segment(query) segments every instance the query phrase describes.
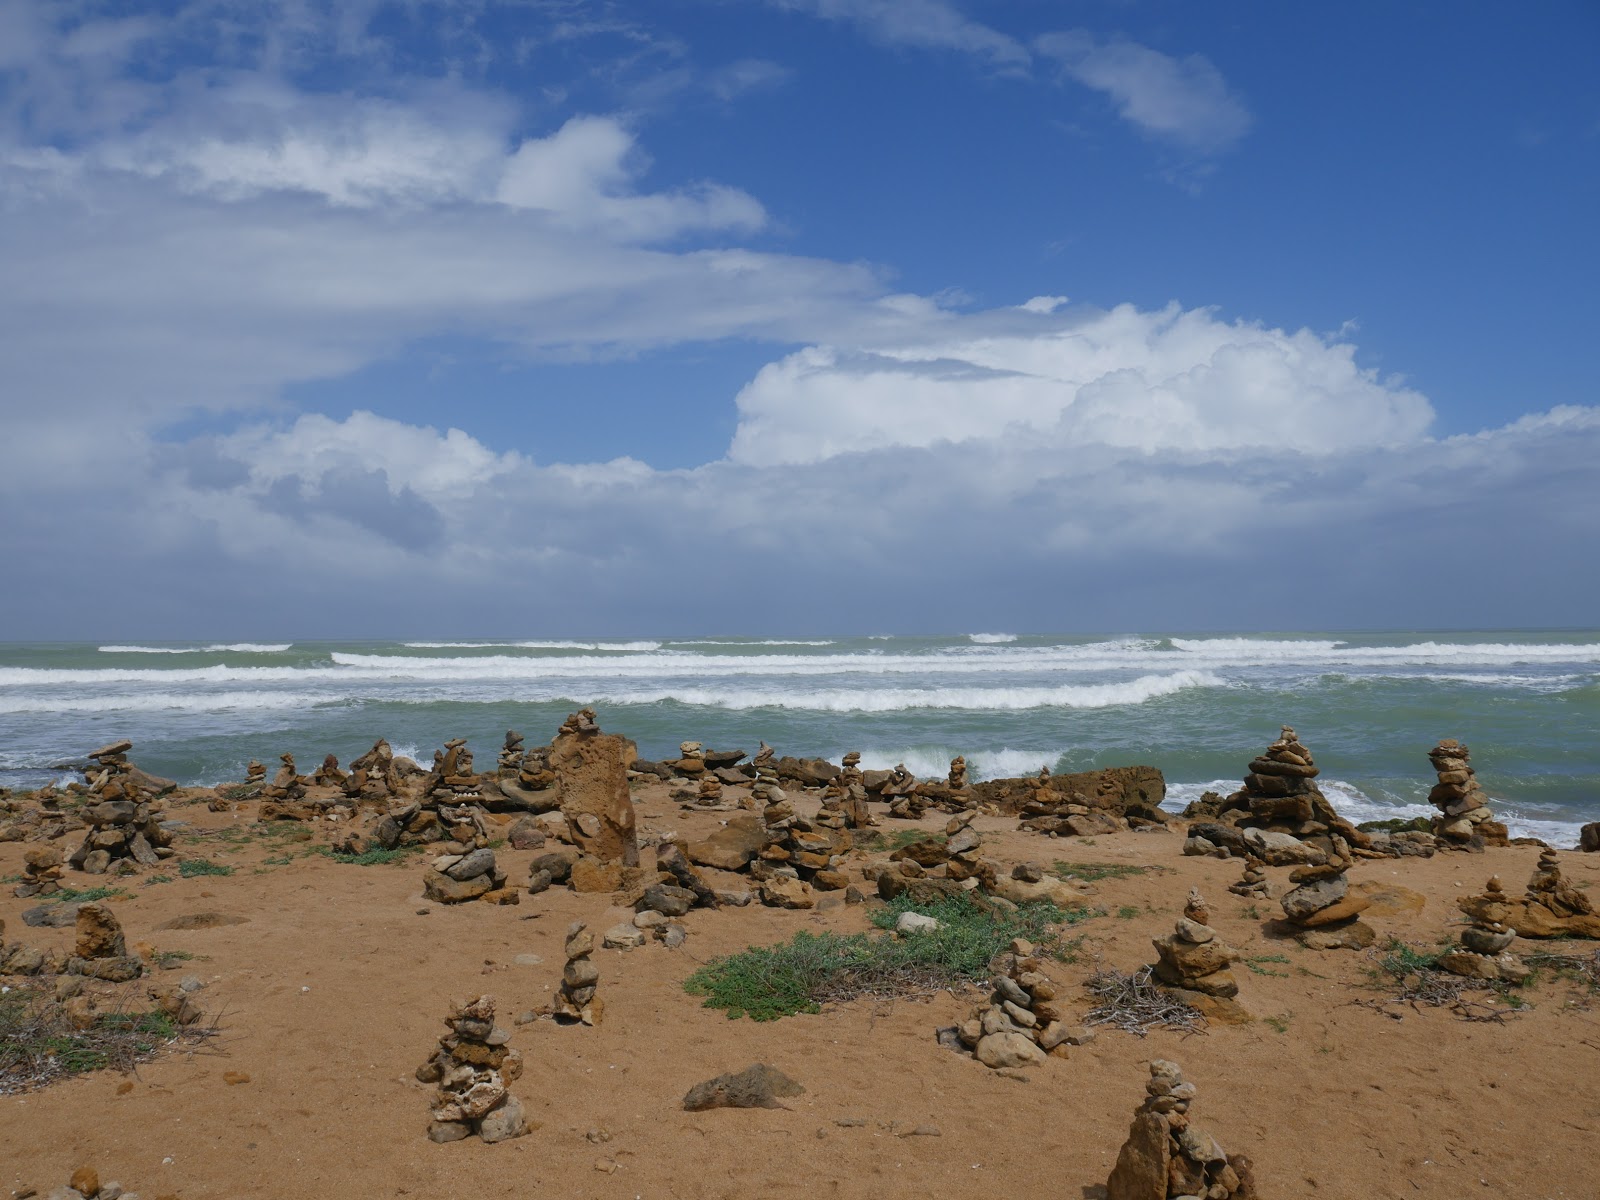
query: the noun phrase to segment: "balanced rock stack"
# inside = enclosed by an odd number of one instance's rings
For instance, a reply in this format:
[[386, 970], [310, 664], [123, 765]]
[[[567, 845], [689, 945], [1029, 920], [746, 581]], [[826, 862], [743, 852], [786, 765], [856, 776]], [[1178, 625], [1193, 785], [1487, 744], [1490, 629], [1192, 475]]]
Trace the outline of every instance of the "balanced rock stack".
[[696, 787], [696, 792], [694, 798], [694, 804], [699, 807], [717, 807], [723, 803], [723, 783], [713, 775], [705, 774], [700, 777]]
[[1043, 973], [1043, 960], [1033, 955], [1033, 947], [1019, 939], [1001, 961], [1002, 973], [993, 978], [990, 1002], [975, 1009], [971, 1018], [955, 1029], [960, 1044], [971, 1051], [979, 1061], [994, 1069], [1041, 1064], [1047, 1055], [1067, 1057], [1069, 1030], [1063, 1022], [1055, 983]]
[[589, 959], [595, 947], [594, 937], [583, 922], [575, 922], [569, 927], [565, 945], [566, 962], [554, 1015], [560, 1020], [575, 1021], [591, 1026], [597, 1025], [603, 1017], [604, 1003], [596, 994], [599, 975], [598, 969]]
[[474, 804], [482, 801], [479, 779], [473, 769], [474, 764], [473, 755], [465, 739], [457, 738], [446, 741], [443, 751], [435, 751], [433, 768], [423, 783], [420, 796], [423, 805]]
[[948, 776], [948, 786], [953, 791], [966, 791], [970, 787], [967, 763], [964, 756], [958, 755], [951, 760]]
[[1373, 944], [1376, 936], [1372, 928], [1359, 920], [1359, 914], [1371, 906], [1371, 900], [1363, 893], [1350, 891], [1346, 876], [1351, 860], [1334, 859], [1324, 865], [1296, 867], [1290, 874], [1290, 882], [1297, 885], [1280, 900], [1287, 919], [1298, 928], [1295, 939], [1308, 948], [1321, 950], [1344, 949], [1364, 949]]
[[1429, 759], [1438, 776], [1438, 782], [1429, 795], [1429, 801], [1441, 810], [1441, 815], [1433, 820], [1434, 833], [1448, 845], [1480, 850], [1486, 845], [1508, 845], [1508, 832], [1503, 824], [1494, 820], [1485, 795], [1469, 762], [1469, 747], [1454, 739], [1442, 739], [1429, 753]]
[[694, 779], [700, 778], [706, 772], [705, 753], [701, 743], [694, 741], [687, 741], [680, 743], [678, 760], [672, 765], [679, 774]]
[[509, 1047], [509, 1032], [495, 1025], [495, 1001], [485, 994], [468, 1003], [455, 1003], [446, 1021], [450, 1032], [440, 1038], [437, 1051], [415, 1074], [420, 1083], [438, 1083], [428, 1135], [434, 1143], [454, 1142], [476, 1134], [485, 1142], [494, 1143], [521, 1136], [528, 1131], [521, 1103], [507, 1089], [522, 1074], [523, 1064], [519, 1052]]
[[371, 801], [382, 801], [401, 795], [403, 786], [391, 747], [385, 739], [379, 738], [368, 751], [351, 762], [349, 774], [343, 785], [344, 794], [351, 799]]
[[996, 880], [996, 867], [979, 856], [981, 836], [973, 824], [976, 812], [966, 812], [952, 817], [945, 827], [946, 838], [945, 849], [948, 857], [945, 863], [945, 877], [957, 882], [976, 878], [985, 889], [992, 889]]
[[1265, 864], [1258, 858], [1253, 855], [1246, 858], [1244, 870], [1240, 879], [1228, 887], [1229, 892], [1247, 899], [1260, 900], [1270, 899], [1270, 889], [1265, 871]]
[[147, 796], [125, 755], [132, 743], [123, 741], [99, 749], [90, 755], [98, 764], [98, 770], [91, 769], [89, 793], [99, 801], [83, 811], [83, 817], [93, 829], [69, 859], [72, 866], [90, 874], [133, 872], [134, 864], [151, 866], [175, 853], [169, 847], [171, 835], [161, 828], [162, 801]]
[[1523, 937], [1544, 938], [1567, 936], [1600, 939], [1600, 919], [1590, 898], [1567, 881], [1560, 870], [1559, 857], [1554, 850], [1547, 848], [1541, 851], [1537, 866], [1529, 881], [1524, 898], [1491, 905], [1481, 903], [1477, 909], [1466, 909], [1467, 903], [1477, 903], [1485, 898], [1473, 898], [1461, 903], [1470, 916], [1481, 916], [1507, 925]]
[[498, 790], [513, 806], [531, 811], [545, 811], [556, 806], [555, 797], [550, 793], [555, 783], [555, 774], [549, 763], [549, 746], [541, 746], [525, 750], [523, 734], [508, 729], [498, 760]]
[[463, 854], [446, 854], [434, 859], [424, 877], [423, 892], [426, 899], [443, 904], [455, 904], [479, 899], [496, 904], [519, 904], [519, 894], [516, 889], [507, 887], [507, 874], [497, 865], [494, 853], [486, 847], [471, 850]]
[[271, 783], [260, 789], [261, 803], [256, 814], [259, 820], [312, 820], [319, 815], [318, 807], [305, 801], [308, 780], [298, 774], [293, 754], [285, 753], [280, 756], [280, 766]]
[[1523, 961], [1508, 951], [1517, 934], [1502, 919], [1509, 914], [1499, 876], [1491, 876], [1483, 894], [1464, 898], [1457, 905], [1470, 921], [1460, 936], [1460, 948], [1441, 955], [1438, 960], [1440, 968], [1459, 976], [1518, 984], [1527, 979], [1531, 971]]
[[906, 819], [920, 819], [927, 807], [927, 799], [918, 793], [916, 777], [902, 763], [896, 765], [878, 790], [880, 798], [889, 802], [889, 815]]
[[766, 787], [761, 794], [766, 803], [762, 811], [766, 841], [757, 860], [763, 865], [752, 872], [762, 881], [761, 897], [764, 904], [781, 907], [812, 907], [807, 884], [821, 890], [836, 890], [848, 886], [848, 877], [835, 868], [836, 857], [850, 848], [850, 835], [842, 829], [818, 828], [814, 822], [798, 814], [792, 801], [778, 789]]
[[337, 757], [331, 753], [326, 755], [322, 763], [314, 773], [312, 781], [316, 786], [336, 788], [342, 791], [348, 779], [347, 775], [339, 766]]
[[111, 982], [127, 982], [142, 974], [143, 966], [139, 958], [128, 954], [121, 925], [108, 906], [102, 903], [85, 903], [76, 912], [76, 938], [74, 955], [66, 962], [66, 973], [96, 978]]
[[839, 774], [830, 779], [825, 787], [822, 799], [822, 811], [818, 822], [832, 828], [865, 828], [878, 824], [869, 809], [867, 794], [858, 765], [860, 758], [859, 752], [852, 752], [844, 756], [844, 765]]
[[14, 895], [20, 898], [46, 897], [60, 891], [62, 887], [60, 880], [64, 872], [61, 850], [54, 845], [30, 846], [24, 853], [23, 877], [14, 890]]
[[245, 786], [259, 790], [267, 787], [267, 776], [265, 764], [253, 759], [247, 764]]
[[1313, 864], [1349, 857], [1351, 846], [1367, 851], [1373, 840], [1339, 815], [1313, 782], [1320, 772], [1292, 727], [1282, 726], [1280, 737], [1261, 755], [1251, 761], [1242, 789], [1223, 799], [1212, 793], [1184, 811], [1186, 817], [1199, 818], [1190, 828], [1184, 854], [1256, 855], [1272, 865]]
[[1238, 994], [1238, 983], [1230, 968], [1243, 957], [1240, 951], [1225, 943], [1209, 923], [1209, 909], [1197, 889], [1190, 889], [1183, 915], [1176, 923], [1174, 933], [1168, 937], [1152, 939], [1159, 958], [1153, 969], [1156, 977], [1169, 987], [1229, 1000]]
[[1188, 1114], [1198, 1089], [1184, 1080], [1178, 1064], [1158, 1059], [1150, 1063], [1151, 1080], [1146, 1085], [1147, 1096], [1137, 1112], [1106, 1186], [1106, 1200], [1167, 1200], [1172, 1197], [1199, 1200], [1254, 1200], [1258, 1196], [1249, 1159], [1242, 1155], [1226, 1155], [1215, 1139], [1192, 1124]]

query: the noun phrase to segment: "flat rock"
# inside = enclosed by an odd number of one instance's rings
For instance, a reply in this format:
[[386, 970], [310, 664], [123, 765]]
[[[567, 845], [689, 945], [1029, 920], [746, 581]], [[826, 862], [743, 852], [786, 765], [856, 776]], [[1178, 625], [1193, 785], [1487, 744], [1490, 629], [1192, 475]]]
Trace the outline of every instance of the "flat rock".
[[154, 927], [158, 931], [179, 931], [198, 930], [238, 925], [250, 922], [249, 918], [233, 915], [214, 912], [203, 912], [182, 915]]
[[74, 925], [80, 904], [59, 902], [39, 905], [24, 910], [20, 917], [24, 924], [31, 927], [46, 927], [59, 928]]
[[976, 1058], [986, 1066], [994, 1069], [1022, 1067], [1042, 1064], [1048, 1055], [1028, 1037], [1018, 1032], [1001, 1031], [985, 1035], [978, 1042], [974, 1052]]
[[725, 1074], [695, 1085], [684, 1097], [683, 1106], [686, 1111], [699, 1111], [723, 1107], [748, 1108], [786, 1108], [779, 1101], [779, 1097], [792, 1097], [803, 1093], [805, 1088], [771, 1065], [757, 1063], [740, 1072]]

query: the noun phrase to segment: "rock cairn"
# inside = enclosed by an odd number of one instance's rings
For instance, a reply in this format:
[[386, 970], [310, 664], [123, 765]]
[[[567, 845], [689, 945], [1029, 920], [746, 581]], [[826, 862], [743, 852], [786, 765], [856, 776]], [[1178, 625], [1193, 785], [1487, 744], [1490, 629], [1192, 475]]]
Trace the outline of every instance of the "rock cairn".
[[1520, 936], [1538, 939], [1566, 936], [1600, 939], [1600, 920], [1589, 897], [1566, 881], [1561, 872], [1557, 852], [1547, 848], [1541, 851], [1540, 858], [1523, 897], [1514, 899], [1504, 892], [1497, 878], [1491, 879], [1489, 889], [1478, 896], [1465, 898], [1460, 903], [1461, 910], [1476, 922], [1504, 924]]
[[337, 757], [330, 752], [313, 774], [312, 782], [319, 787], [335, 788], [342, 791], [348, 779], [347, 773], [340, 769]]
[[1152, 940], [1159, 957], [1153, 968], [1155, 976], [1168, 986], [1212, 997], [1231, 999], [1238, 994], [1238, 982], [1230, 968], [1243, 957], [1240, 951], [1226, 943], [1209, 924], [1209, 909], [1197, 889], [1190, 889], [1183, 915], [1175, 924], [1174, 934]]
[[1258, 1195], [1249, 1159], [1243, 1155], [1226, 1155], [1215, 1139], [1192, 1124], [1189, 1113], [1198, 1089], [1184, 1080], [1179, 1065], [1162, 1059], [1150, 1062], [1151, 1079], [1146, 1086], [1147, 1095], [1135, 1116], [1106, 1187], [1107, 1200], [1163, 1200], [1181, 1198], [1216, 1200], [1256, 1200]]
[[705, 754], [702, 744], [694, 740], [680, 743], [678, 760], [673, 764], [678, 773], [696, 780], [706, 772]]
[[636, 869], [640, 861], [636, 830], [636, 816], [628, 785], [628, 769], [636, 757], [634, 743], [618, 735], [602, 733], [590, 708], [569, 715], [552, 743], [548, 761], [555, 774], [559, 806], [568, 826], [568, 837], [584, 856], [602, 863]]
[[1350, 891], [1346, 876], [1350, 863], [1349, 858], [1339, 858], [1322, 865], [1297, 867], [1290, 873], [1290, 882], [1297, 885], [1282, 897], [1280, 903], [1289, 922], [1296, 927], [1296, 940], [1311, 949], [1364, 949], [1374, 943], [1376, 934], [1371, 927], [1360, 921], [1359, 914], [1371, 906], [1371, 901], [1364, 893]]
[[1460, 947], [1440, 956], [1438, 962], [1442, 969], [1460, 976], [1515, 984], [1523, 982], [1531, 972], [1522, 960], [1508, 951], [1517, 934], [1503, 919], [1510, 914], [1499, 876], [1490, 876], [1483, 894], [1464, 898], [1457, 905], [1470, 922], [1460, 935]]
[[1293, 727], [1283, 726], [1279, 738], [1270, 745], [1265, 753], [1250, 762], [1244, 785], [1249, 810], [1257, 817], [1303, 824], [1314, 819], [1312, 780], [1321, 773], [1315, 765], [1310, 751], [1301, 743]]
[[709, 808], [722, 806], [723, 800], [723, 783], [714, 776], [707, 774], [700, 777], [696, 787], [696, 791], [693, 802], [696, 806]]
[[265, 765], [257, 760], [252, 759], [247, 765], [245, 787], [254, 789], [258, 793], [267, 786], [267, 771]]
[[1229, 892], [1244, 898], [1254, 900], [1267, 900], [1271, 898], [1270, 889], [1265, 870], [1265, 864], [1258, 858], [1252, 855], [1245, 859], [1245, 866], [1240, 879], [1228, 887]]
[[507, 886], [507, 873], [497, 865], [493, 851], [484, 846], [462, 853], [451, 853], [434, 858], [424, 877], [423, 892], [425, 899], [442, 904], [454, 904], [480, 899], [493, 904], [519, 904], [519, 892]]
[[480, 803], [483, 798], [478, 775], [474, 771], [474, 759], [465, 739], [457, 738], [445, 742], [443, 750], [435, 752], [432, 769], [423, 782], [419, 797], [423, 805], [436, 806], [470, 804]]
[[920, 819], [926, 809], [927, 803], [926, 798], [917, 793], [917, 779], [902, 763], [896, 765], [878, 790], [879, 797], [889, 802], [889, 814], [894, 817], [906, 819]]
[[298, 774], [294, 758], [291, 753], [285, 753], [280, 756], [280, 766], [271, 783], [265, 786], [262, 795], [269, 799], [278, 800], [299, 800], [305, 796], [308, 781]]
[[948, 774], [948, 786], [953, 791], [966, 791], [970, 787], [967, 763], [964, 756], [957, 755], [951, 761]]
[[508, 729], [498, 760], [498, 790], [516, 808], [539, 812], [555, 807], [556, 799], [552, 792], [556, 778], [549, 764], [549, 747], [544, 745], [525, 750], [523, 734]]
[[1454, 739], [1442, 739], [1429, 753], [1429, 758], [1439, 780], [1429, 793], [1429, 801], [1441, 810], [1441, 815], [1433, 820], [1433, 831], [1447, 846], [1481, 850], [1486, 845], [1507, 845], [1508, 837], [1506, 827], [1495, 820], [1484, 793], [1469, 762], [1469, 747]]
[[[752, 871], [762, 882], [762, 902], [784, 907], [798, 907], [792, 901], [805, 894], [804, 884], [820, 890], [835, 890], [848, 886], [848, 879], [835, 865], [838, 857], [850, 848], [850, 835], [842, 828], [819, 827], [816, 823], [798, 814], [792, 801], [779, 789], [757, 784], [764, 803], [762, 816], [765, 826], [765, 842], [757, 861], [762, 865]], [[785, 877], [802, 885], [799, 889], [792, 887]]]
[[1001, 972], [993, 978], [990, 1000], [974, 1010], [972, 1016], [955, 1030], [961, 1046], [972, 1051], [976, 1059], [993, 1069], [1010, 1068], [1042, 1064], [1047, 1056], [1066, 1057], [1070, 1035], [1057, 1000], [1057, 986], [1043, 971], [1044, 964], [1030, 944], [1019, 939], [1001, 960]]
[[135, 865], [151, 866], [174, 853], [170, 848], [171, 836], [161, 826], [163, 802], [148, 796], [126, 756], [132, 742], [122, 741], [98, 749], [89, 756], [98, 765], [90, 770], [89, 794], [98, 801], [82, 813], [92, 830], [69, 859], [72, 866], [89, 874], [125, 874], [133, 872]]
[[367, 752], [352, 761], [343, 789], [348, 798], [360, 801], [384, 801], [402, 795], [404, 788], [390, 744], [380, 737]]
[[519, 1052], [509, 1046], [509, 1032], [495, 1025], [495, 1001], [485, 994], [470, 1002], [453, 1004], [446, 1022], [450, 1031], [440, 1039], [434, 1055], [415, 1072], [418, 1081], [439, 1085], [433, 1103], [428, 1137], [438, 1143], [457, 1141], [475, 1135], [492, 1144], [520, 1136], [529, 1131], [521, 1103], [507, 1089], [522, 1074], [523, 1064]]
[[111, 982], [126, 982], [142, 975], [143, 965], [139, 958], [128, 954], [122, 927], [110, 908], [102, 903], [85, 903], [76, 912], [76, 936], [74, 954], [67, 961], [65, 969], [68, 974], [92, 977]]
[[826, 783], [822, 799], [819, 822], [831, 828], [859, 829], [874, 826], [877, 822], [870, 812], [867, 793], [859, 766], [860, 752], [852, 752], [844, 756], [844, 765], [840, 772]]
[[64, 871], [61, 849], [53, 845], [31, 846], [24, 852], [23, 877], [14, 890], [14, 895], [20, 898], [47, 897], [63, 890], [60, 881]]
[[603, 1017], [604, 1003], [596, 994], [599, 977], [598, 969], [590, 960], [595, 944], [594, 936], [583, 922], [575, 922], [569, 927], [564, 947], [566, 962], [554, 1015], [561, 1020], [592, 1026], [597, 1025]]
[[980, 856], [981, 836], [973, 824], [976, 813], [968, 812], [952, 817], [945, 827], [946, 840], [944, 849], [948, 857], [945, 862], [945, 878], [959, 881], [977, 879], [982, 887], [993, 889], [997, 868]]

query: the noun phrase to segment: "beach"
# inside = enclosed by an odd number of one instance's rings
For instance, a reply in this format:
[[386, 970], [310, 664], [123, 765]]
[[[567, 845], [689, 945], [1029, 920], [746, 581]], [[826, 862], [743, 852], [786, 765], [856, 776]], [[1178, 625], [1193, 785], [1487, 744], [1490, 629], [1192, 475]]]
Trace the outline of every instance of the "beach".
[[[1215, 934], [1238, 951], [1240, 1024], [1213, 1019], [1194, 1032], [1106, 1029], [1025, 1071], [999, 1072], [939, 1044], [935, 1032], [967, 1018], [981, 989], [866, 997], [767, 1022], [731, 1018], [682, 987], [693, 971], [722, 956], [811, 932], [867, 932], [889, 846], [948, 829], [945, 811], [895, 820], [874, 800], [877, 825], [835, 862], [867, 903], [819, 889], [809, 909], [729, 904], [687, 912], [683, 945], [595, 950], [605, 1018], [593, 1027], [530, 1017], [553, 1002], [571, 921], [603, 932], [635, 915], [629, 891], [525, 890], [531, 864], [562, 839], [520, 850], [508, 843], [516, 813], [487, 813], [494, 855], [518, 903], [435, 904], [423, 896], [429, 850], [371, 866], [327, 856], [350, 832], [338, 820], [260, 820], [262, 800], [221, 801], [211, 788], [178, 788], [164, 802], [176, 828], [166, 863], [106, 882], [129, 944], [153, 966], [131, 989], [191, 976], [215, 1037], [158, 1056], [130, 1074], [94, 1072], [0, 1100], [0, 1187], [42, 1196], [87, 1163], [146, 1197], [477, 1195], [527, 1189], [571, 1197], [734, 1197], [755, 1194], [897, 1197], [1100, 1196], [1156, 1058], [1177, 1061], [1198, 1091], [1193, 1114], [1229, 1151], [1250, 1157], [1262, 1195], [1356, 1197], [1589, 1197], [1599, 1182], [1591, 1151], [1600, 1119], [1600, 1022], [1590, 990], [1547, 969], [1514, 995], [1482, 991], [1470, 1012], [1394, 1000], [1399, 984], [1379, 963], [1398, 943], [1433, 952], [1461, 934], [1460, 900], [1497, 874], [1518, 895], [1541, 853], [1533, 842], [1416, 857], [1357, 857], [1348, 876], [1380, 899], [1361, 918], [1377, 935], [1370, 951], [1312, 951], [1285, 933], [1276, 904], [1233, 896], [1241, 860], [1186, 854], [1183, 820], [1078, 838], [1024, 831], [1013, 814], [973, 817], [984, 859], [1004, 871], [1039, 863], [1069, 883], [1087, 915], [1070, 926], [1070, 950], [1047, 964], [1075, 1029], [1092, 1005], [1082, 986], [1099, 969], [1130, 971], [1154, 960], [1151, 941], [1170, 934], [1192, 887], [1208, 898]], [[516, 1084], [530, 1130], [511, 1142], [434, 1144], [427, 1137], [430, 1088], [417, 1079], [453, 1001], [493, 994], [526, 1070]], [[698, 844], [741, 815], [742, 785], [725, 787], [719, 808], [696, 802], [683, 781], [644, 773], [629, 783], [640, 845]], [[804, 1087], [778, 1109], [684, 1111], [681, 1101], [692, 1084], [761, 1061]], [[39, 900], [0, 895], [6, 938], [69, 954], [74, 929], [24, 926], [20, 914]], [[1584, 892], [1600, 881], [1600, 854], [1561, 854], [1567, 883]], [[1517, 940], [1514, 952], [1593, 953], [1595, 942]], [[824, 793], [784, 782], [796, 811], [814, 818]], [[0, 843], [0, 876], [21, 872], [28, 843]], [[705, 868], [710, 886], [750, 890], [749, 876]], [[171, 861], [200, 860], [231, 870], [186, 877]], [[1288, 868], [1268, 867], [1273, 888], [1287, 887]]]

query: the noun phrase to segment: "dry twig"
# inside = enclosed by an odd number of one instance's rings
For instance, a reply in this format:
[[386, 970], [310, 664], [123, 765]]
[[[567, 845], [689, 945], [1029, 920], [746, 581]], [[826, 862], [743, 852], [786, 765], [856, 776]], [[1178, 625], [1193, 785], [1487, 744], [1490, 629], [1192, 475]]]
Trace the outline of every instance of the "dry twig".
[[1129, 975], [1109, 968], [1098, 969], [1085, 983], [1085, 987], [1098, 1002], [1085, 1018], [1085, 1025], [1108, 1025], [1142, 1037], [1155, 1025], [1193, 1034], [1205, 1032], [1206, 1019], [1199, 1011], [1181, 1000], [1154, 980], [1151, 966], [1146, 966]]

